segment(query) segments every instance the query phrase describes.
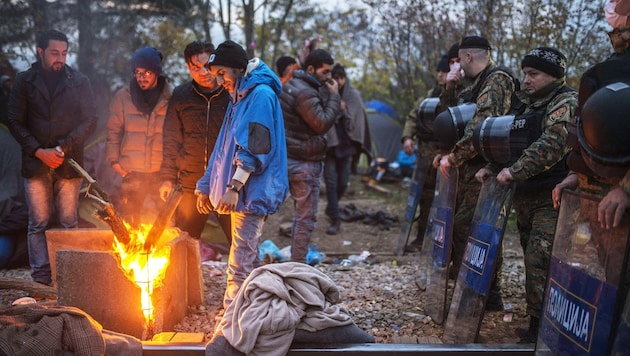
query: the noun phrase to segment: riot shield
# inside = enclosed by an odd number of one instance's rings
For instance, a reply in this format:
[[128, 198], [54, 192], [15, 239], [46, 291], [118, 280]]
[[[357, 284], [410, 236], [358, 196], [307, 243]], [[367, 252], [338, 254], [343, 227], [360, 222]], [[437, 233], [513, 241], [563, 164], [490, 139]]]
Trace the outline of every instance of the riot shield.
[[428, 164], [426, 159], [418, 155], [415, 168], [410, 185], [408, 197], [402, 222], [401, 223], [401, 229], [397, 246], [395, 251], [397, 256], [402, 256], [404, 252], [415, 216], [424, 183], [424, 179], [428, 168]]
[[627, 293], [625, 306], [621, 315], [619, 323], [617, 330], [617, 334], [614, 342], [612, 350], [611, 355], [630, 355], [630, 293]]
[[501, 250], [503, 235], [509, 214], [514, 193], [515, 183], [507, 185], [499, 184], [494, 176], [487, 179], [483, 184], [477, 202], [462, 262], [457, 279], [442, 339], [444, 343], [472, 343], [476, 342], [484, 313], [486, 301], [496, 267], [496, 259]]
[[435, 323], [440, 324], [444, 321], [447, 292], [447, 284], [448, 280], [453, 227], [453, 219], [458, 179], [458, 168], [450, 168], [448, 179], [437, 170], [435, 194], [429, 214], [420, 258], [420, 271], [416, 282], [419, 286], [426, 285], [426, 292], [425, 313], [431, 317]]
[[564, 190], [562, 197], [545, 291], [543, 308], [536, 348], [536, 355], [560, 354], [575, 355], [608, 355], [614, 336], [614, 326], [617, 325], [622, 307], [620, 292], [625, 274], [630, 226], [627, 215], [619, 227], [608, 230], [602, 229], [597, 220], [597, 207], [599, 200], [570, 191]]

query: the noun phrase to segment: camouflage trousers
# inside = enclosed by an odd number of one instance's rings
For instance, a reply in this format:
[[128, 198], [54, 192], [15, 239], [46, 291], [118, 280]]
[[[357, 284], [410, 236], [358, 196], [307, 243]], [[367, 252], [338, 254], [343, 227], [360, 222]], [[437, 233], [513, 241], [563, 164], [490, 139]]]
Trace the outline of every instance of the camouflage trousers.
[[558, 211], [553, 209], [551, 194], [549, 190], [533, 191], [519, 194], [517, 189], [512, 206], [516, 213], [520, 242], [524, 252], [524, 256], [526, 280], [525, 286], [526, 294], [527, 314], [540, 318], [542, 313], [544, 294], [554, 237], [556, 224], [558, 217]]
[[[481, 168], [485, 166], [485, 162], [477, 159], [463, 165], [459, 169], [459, 177], [457, 195], [457, 201], [453, 221], [453, 236], [451, 258], [453, 264], [450, 274], [456, 280], [465, 250], [476, 205], [481, 188], [481, 184], [474, 177], [475, 173]], [[493, 279], [491, 291], [498, 293], [500, 286], [500, 272], [502, 268], [503, 256], [503, 248], [501, 247], [496, 258], [496, 269], [497, 273]]]

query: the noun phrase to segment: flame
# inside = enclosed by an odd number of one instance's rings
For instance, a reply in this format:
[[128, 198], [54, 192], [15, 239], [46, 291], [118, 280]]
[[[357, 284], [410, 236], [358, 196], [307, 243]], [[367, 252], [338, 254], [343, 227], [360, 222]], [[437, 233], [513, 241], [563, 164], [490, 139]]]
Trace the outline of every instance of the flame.
[[[162, 245], [156, 244], [151, 251], [145, 251], [144, 244], [151, 228], [150, 224], [143, 224], [137, 229], [131, 229], [129, 225], [125, 223], [131, 239], [129, 243], [125, 245], [119, 242], [117, 238], [114, 241], [113, 249], [119, 254], [121, 265], [128, 279], [137, 284], [141, 291], [141, 303], [146, 325], [151, 326], [155, 317], [152, 297], [154, 289], [160, 287], [169, 263], [170, 247], [167, 245]], [[164, 232], [170, 236], [175, 237], [176, 233], [176, 229], [168, 229]]]

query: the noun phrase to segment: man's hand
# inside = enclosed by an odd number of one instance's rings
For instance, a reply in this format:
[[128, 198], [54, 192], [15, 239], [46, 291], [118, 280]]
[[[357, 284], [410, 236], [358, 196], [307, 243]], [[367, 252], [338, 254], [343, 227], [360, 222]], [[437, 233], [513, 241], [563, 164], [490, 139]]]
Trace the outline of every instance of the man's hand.
[[228, 189], [223, 196], [220, 203], [216, 210], [221, 214], [229, 214], [235, 211], [236, 206], [238, 201], [238, 192]]
[[53, 169], [57, 168], [64, 162], [65, 156], [63, 152], [58, 150], [54, 148], [50, 148], [46, 149], [41, 148], [36, 150], [35, 155], [40, 160], [47, 166]]
[[447, 73], [445, 86], [447, 90], [453, 90], [459, 85], [462, 78], [461, 76], [461, 72], [459, 63], [455, 63], [451, 66], [451, 70]]
[[341, 100], [340, 105], [340, 110], [342, 111], [346, 109], [347, 105], [345, 101], [343, 100]]
[[552, 191], [552, 200], [554, 209], [558, 209], [560, 203], [562, 191], [565, 189], [570, 189], [572, 190], [577, 188], [578, 184], [578, 178], [577, 174], [569, 174], [563, 181], [556, 185]]
[[443, 155], [439, 153], [437, 153], [432, 162], [433, 169], [434, 168], [438, 168], [440, 164], [440, 161]]
[[331, 93], [336, 94], [340, 91], [339, 90], [338, 82], [333, 79], [332, 79], [325, 81], [324, 84], [329, 91]]
[[509, 184], [513, 181], [513, 177], [510, 172], [508, 168], [503, 168], [499, 173], [497, 176], [497, 180], [500, 184], [505, 185]]
[[173, 188], [173, 183], [170, 181], [164, 181], [160, 187], [159, 190], [160, 198], [164, 201], [166, 201], [170, 194]]
[[616, 228], [620, 223], [623, 216], [630, 206], [630, 195], [624, 191], [621, 187], [617, 186], [611, 190], [601, 201], [598, 205], [598, 220], [603, 228], [607, 229]]
[[199, 213], [207, 215], [208, 214], [212, 211], [212, 206], [209, 199], [209, 195], [201, 193], [203, 194], [197, 194], [197, 201], [196, 206]]
[[493, 172], [490, 170], [486, 168], [481, 168], [475, 175], [475, 179], [481, 183], [483, 183], [486, 179], [489, 176], [493, 175]]
[[440, 170], [443, 176], [447, 178], [449, 178], [449, 170], [452, 165], [449, 159], [449, 156], [451, 155], [443, 155], [440, 161]]
[[112, 168], [122, 177], [124, 178], [129, 172], [123, 169], [119, 163], [114, 163], [113, 165], [112, 163]]

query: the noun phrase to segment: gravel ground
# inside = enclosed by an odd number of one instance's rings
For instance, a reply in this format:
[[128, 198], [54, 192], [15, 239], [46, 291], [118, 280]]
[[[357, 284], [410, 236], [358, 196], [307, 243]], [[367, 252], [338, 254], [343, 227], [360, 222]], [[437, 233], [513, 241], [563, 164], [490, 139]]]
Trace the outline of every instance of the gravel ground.
[[[353, 266], [345, 266], [323, 263], [316, 266], [334, 281], [340, 289], [341, 301], [347, 308], [358, 326], [375, 337], [377, 343], [439, 343], [444, 328], [425, 315], [423, 307], [424, 292], [417, 287], [414, 281], [419, 262], [414, 258], [397, 258], [380, 256], [374, 260], [370, 258]], [[480, 342], [502, 344], [517, 342], [512, 330], [517, 326], [521, 326], [527, 323], [524, 313], [522, 282], [522, 273], [518, 258], [512, 259], [506, 254], [503, 277], [503, 293], [507, 311], [501, 312], [486, 313], [480, 334]], [[206, 295], [204, 305], [194, 307], [182, 321], [174, 327], [173, 331], [203, 333], [208, 341], [214, 330], [215, 324], [222, 312], [222, 296], [226, 286], [225, 262], [205, 262], [202, 266]], [[24, 291], [0, 289], [0, 307], [9, 307], [14, 300], [27, 295]], [[17, 278], [30, 280], [30, 270], [26, 269], [0, 270], [0, 277]], [[55, 300], [41, 300], [49, 304]], [[448, 291], [452, 292], [452, 282]]]

